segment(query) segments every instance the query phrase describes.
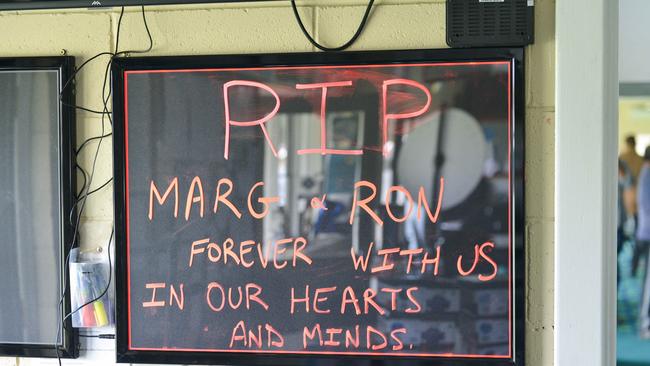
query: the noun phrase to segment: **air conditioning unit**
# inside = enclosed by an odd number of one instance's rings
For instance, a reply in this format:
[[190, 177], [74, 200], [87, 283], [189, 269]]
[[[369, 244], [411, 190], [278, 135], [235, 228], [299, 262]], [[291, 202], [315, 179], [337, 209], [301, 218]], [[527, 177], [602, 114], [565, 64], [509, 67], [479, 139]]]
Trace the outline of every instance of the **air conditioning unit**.
[[447, 29], [446, 40], [449, 47], [479, 47], [502, 46], [521, 46], [532, 44], [534, 40], [534, 0], [447, 0], [446, 15]]

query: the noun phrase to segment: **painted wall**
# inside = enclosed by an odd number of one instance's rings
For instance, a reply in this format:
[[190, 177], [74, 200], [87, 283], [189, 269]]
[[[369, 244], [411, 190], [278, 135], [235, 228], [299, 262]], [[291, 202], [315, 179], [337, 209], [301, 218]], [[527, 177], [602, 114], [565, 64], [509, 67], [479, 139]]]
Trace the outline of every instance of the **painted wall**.
[[646, 0], [619, 0], [619, 80], [626, 83], [635, 82], [650, 82], [650, 68], [647, 67], [647, 61], [650, 56], [650, 51], [647, 46], [650, 41], [650, 32], [647, 31], [647, 15], [650, 10], [650, 3]]
[[632, 135], [637, 136], [637, 153], [642, 155], [646, 147], [650, 145], [650, 97], [622, 97], [619, 101], [619, 152], [624, 145], [624, 141], [627, 136]]
[[[536, 0], [536, 44], [526, 50], [526, 205], [527, 275], [526, 364], [532, 366], [547, 366], [553, 364], [553, 274], [554, 126], [555, 0]], [[147, 7], [147, 13], [150, 27], [155, 43], [152, 55], [213, 54], [316, 51], [303, 36], [296, 24], [288, 1], [222, 5], [171, 7]], [[119, 9], [105, 10], [78, 10], [53, 11], [0, 12], [0, 56], [70, 55], [77, 56], [77, 65], [97, 53], [112, 50], [115, 40]], [[437, 48], [445, 47], [445, 0], [378, 0], [365, 32], [351, 49], [362, 50]], [[319, 41], [327, 45], [338, 45], [348, 40], [356, 29], [365, 7], [365, 0], [312, 0], [299, 2], [306, 25]], [[112, 222], [112, 190], [108, 187], [89, 199], [83, 216], [81, 232], [83, 247], [105, 246], [110, 233]], [[105, 60], [89, 65], [82, 74], [77, 86], [77, 103], [94, 109], [101, 109], [101, 87]], [[81, 359], [73, 361], [64, 360], [64, 364], [89, 365], [111, 365], [114, 361], [113, 342], [82, 339]], [[128, 8], [122, 25], [120, 49], [141, 49], [147, 42], [138, 8]], [[78, 115], [78, 142], [101, 132], [101, 119], [82, 110]], [[111, 147], [109, 138], [102, 146], [93, 187], [98, 186], [111, 177]], [[0, 366], [55, 364], [56, 360], [0, 358]], [[90, 168], [94, 151], [93, 146], [80, 156], [80, 165]]]

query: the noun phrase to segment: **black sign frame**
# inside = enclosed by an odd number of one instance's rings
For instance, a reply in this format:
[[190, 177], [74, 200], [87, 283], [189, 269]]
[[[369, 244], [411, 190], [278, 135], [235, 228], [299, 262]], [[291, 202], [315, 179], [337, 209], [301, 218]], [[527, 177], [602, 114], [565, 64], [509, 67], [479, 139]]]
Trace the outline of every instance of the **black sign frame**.
[[129, 348], [129, 332], [127, 258], [127, 227], [125, 170], [127, 166], [125, 119], [125, 72], [130, 71], [221, 68], [238, 67], [348, 65], [432, 62], [459, 62], [506, 61], [510, 63], [512, 72], [510, 104], [513, 121], [510, 133], [511, 173], [524, 178], [524, 137], [525, 123], [524, 48], [479, 48], [475, 49], [444, 49], [389, 51], [367, 51], [336, 53], [254, 54], [244, 55], [196, 56], [170, 56], [127, 58], [117, 58], [112, 65], [114, 133], [114, 202], [116, 253], [116, 345], [117, 363], [163, 363], [295, 366], [323, 364], [342, 364], [358, 366], [382, 365], [461, 366], [487, 365], [492, 366], [524, 366], [525, 299], [524, 184], [523, 179], [511, 181], [512, 211], [510, 226], [513, 243], [510, 260], [513, 279], [511, 284], [512, 334], [510, 358], [472, 357], [393, 357], [389, 355], [379, 356], [303, 354], [270, 354], [251, 352], [196, 352], [165, 350], [133, 350]]
[[[61, 188], [59, 193], [61, 205], [59, 209], [61, 219], [59, 224], [61, 228], [60, 247], [61, 259], [59, 276], [69, 290], [69, 272], [66, 266], [66, 259], [69, 254], [74, 228], [68, 217], [73, 207], [76, 191], [75, 155], [76, 133], [75, 94], [72, 86], [65, 87], [66, 83], [73, 74], [75, 69], [75, 58], [70, 56], [30, 57], [0, 58], [0, 70], [7, 71], [55, 70], [59, 75], [59, 111], [58, 128], [60, 145], [57, 158], [59, 162], [59, 176]], [[72, 327], [72, 318], [70, 317], [61, 324], [61, 331], [60, 344], [36, 344], [0, 343], [0, 356], [36, 357], [43, 358], [77, 358], [79, 353], [78, 330]], [[70, 290], [66, 292], [59, 310], [61, 319], [72, 311], [70, 296]], [[54, 329], [57, 324], [51, 324]]]

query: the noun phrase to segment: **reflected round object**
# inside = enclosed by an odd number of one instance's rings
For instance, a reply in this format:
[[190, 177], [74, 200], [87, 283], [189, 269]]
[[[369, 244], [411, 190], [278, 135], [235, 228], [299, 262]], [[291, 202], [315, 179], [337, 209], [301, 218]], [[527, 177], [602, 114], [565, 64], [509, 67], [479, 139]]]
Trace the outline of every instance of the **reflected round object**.
[[[443, 130], [442, 152], [445, 158], [441, 171], [441, 175], [444, 179], [444, 189], [442, 209], [449, 209], [463, 202], [476, 188], [482, 176], [487, 153], [487, 143], [481, 127], [475, 118], [463, 110], [450, 108], [446, 112]], [[408, 189], [415, 201], [419, 190], [422, 185], [432, 206], [438, 199], [432, 196], [434, 173], [434, 160], [437, 149], [437, 145], [440, 120], [439, 111], [417, 121], [418, 126], [408, 134], [402, 146], [398, 160], [398, 173], [401, 185]]]

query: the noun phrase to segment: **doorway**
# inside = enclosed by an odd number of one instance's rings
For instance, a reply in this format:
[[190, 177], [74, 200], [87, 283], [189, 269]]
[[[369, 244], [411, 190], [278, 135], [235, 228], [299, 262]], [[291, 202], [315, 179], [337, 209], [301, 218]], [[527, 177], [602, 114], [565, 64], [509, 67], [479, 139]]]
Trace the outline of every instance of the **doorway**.
[[650, 40], [650, 31], [647, 27], [647, 15], [650, 11], [650, 3], [644, 0], [620, 0], [619, 5], [619, 64], [618, 173], [617, 266], [617, 366], [650, 366], [650, 275], [650, 258], [649, 254], [650, 248], [650, 201], [650, 66], [646, 63], [650, 53], [647, 49], [647, 45]]

